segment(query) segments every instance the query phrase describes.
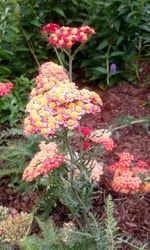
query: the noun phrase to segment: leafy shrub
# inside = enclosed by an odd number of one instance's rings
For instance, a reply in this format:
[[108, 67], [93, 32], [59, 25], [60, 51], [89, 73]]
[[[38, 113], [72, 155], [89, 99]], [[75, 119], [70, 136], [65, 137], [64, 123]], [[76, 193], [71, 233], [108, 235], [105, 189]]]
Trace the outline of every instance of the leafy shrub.
[[[85, 73], [86, 77], [92, 79], [90, 80], [105, 79], [107, 75], [107, 84], [113, 83], [117, 81], [120, 77], [129, 80], [133, 79], [131, 73], [135, 72], [135, 68], [133, 68], [133, 61], [135, 61], [137, 55], [146, 54], [145, 47], [148, 46], [149, 37], [148, 39], [149, 23], [149, 12], [150, 6], [147, 0], [145, 1], [132, 1], [128, 0], [124, 1], [118, 0], [112, 0], [110, 1], [93, 1], [93, 3], [90, 14], [90, 18], [86, 17], [91, 26], [93, 26], [96, 31], [95, 39], [92, 41], [90, 43], [83, 52], [84, 59], [80, 66], [86, 69]], [[111, 64], [117, 64], [117, 73], [115, 76], [110, 74], [110, 68], [109, 68]], [[92, 52], [87, 54], [87, 50]]]
[[28, 79], [27, 77], [21, 76], [22, 77], [18, 77], [13, 80], [14, 86], [13, 90], [6, 96], [1, 97], [0, 100], [0, 124], [7, 122], [9, 126], [17, 126], [17, 122], [18, 123], [22, 121], [25, 107], [26, 104], [28, 99], [28, 94], [32, 88], [33, 86], [33, 81]]
[[[150, 24], [149, 17], [150, 5], [148, 0], [140, 0], [136, 1], [126, 0], [125, 1], [117, 0], [102, 1], [96, 0], [84, 0], [80, 1], [76, 0], [49, 1], [33, 0], [18, 1], [12, 0], [8, 0], [5, 4], [4, 0], [0, 13], [0, 18], [7, 21], [1, 25], [1, 33], [3, 32], [1, 59], [2, 74], [1, 77], [6, 77], [20, 74], [22, 72], [31, 77], [41, 63], [49, 58], [53, 59], [54, 55], [50, 47], [44, 48], [45, 42], [40, 36], [39, 29], [45, 24], [51, 22], [56, 22], [61, 25], [78, 26], [87, 24], [94, 28], [96, 32], [95, 39], [86, 45], [84, 50], [76, 57], [77, 61], [75, 69], [80, 65], [81, 71], [76, 70], [76, 74], [82, 72], [82, 77], [97, 82], [101, 81], [100, 86], [106, 83], [111, 84], [115, 83], [121, 79], [134, 80], [132, 79], [139, 76], [139, 59], [143, 56], [148, 54], [149, 46], [149, 38]], [[110, 75], [109, 68], [112, 63], [115, 63], [117, 67], [116, 75]], [[11, 15], [15, 7], [16, 16]], [[7, 18], [3, 17], [6, 11]], [[10, 34], [14, 37], [10, 39]], [[81, 58], [83, 59], [81, 63]]]

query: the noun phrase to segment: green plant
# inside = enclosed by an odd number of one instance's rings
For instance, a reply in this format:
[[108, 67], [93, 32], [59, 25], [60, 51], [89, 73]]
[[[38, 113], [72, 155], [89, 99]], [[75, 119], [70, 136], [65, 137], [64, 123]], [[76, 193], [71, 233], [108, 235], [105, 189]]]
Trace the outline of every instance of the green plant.
[[19, 128], [11, 128], [13, 129], [8, 129], [1, 132], [0, 141], [0, 158], [2, 162], [3, 166], [2, 168], [1, 166], [0, 178], [2, 178], [6, 176], [9, 177], [8, 180], [8, 187], [9, 187], [15, 191], [19, 188], [21, 188], [26, 189], [27, 185], [24, 184], [26, 183], [20, 182], [21, 175], [23, 170], [30, 160], [35, 152], [36, 152], [38, 144], [41, 139], [39, 136], [36, 136], [26, 137], [22, 130]]
[[24, 115], [24, 111], [28, 98], [28, 94], [33, 86], [33, 80], [29, 80], [27, 77], [21, 76], [22, 77], [18, 77], [13, 80], [14, 86], [13, 90], [9, 93], [9, 95], [1, 97], [0, 100], [0, 123], [1, 125], [6, 122], [11, 127], [17, 126], [18, 123], [21, 123]]
[[[120, 0], [103, 1], [93, 0], [86, 0], [80, 1], [76, 0], [66, 1], [68, 0], [58, 1], [43, 1], [39, 0], [30, 2], [29, 0], [22, 1], [8, 0], [1, 3], [0, 16], [3, 21], [0, 29], [3, 34], [1, 57], [1, 74], [0, 78], [4, 79], [9, 76], [13, 77], [23, 72], [26, 76], [30, 77], [36, 72], [39, 64], [49, 58], [54, 58], [53, 52], [49, 46], [45, 47], [45, 41], [40, 38], [39, 30], [43, 24], [50, 22], [58, 22], [62, 25], [66, 24], [70, 26], [85, 24], [92, 26], [96, 31], [95, 37], [76, 57], [77, 61], [74, 65], [75, 72], [74, 77], [79, 74], [78, 66], [80, 65], [83, 78], [98, 82], [101, 80], [100, 87], [106, 84], [106, 80], [109, 85], [114, 84], [122, 79], [130, 80], [139, 79], [140, 68], [139, 61], [142, 57], [149, 56], [149, 10], [150, 6], [148, 0], [140, 0], [136, 1], [126, 0], [123, 2]], [[114, 62], [117, 66], [116, 75], [110, 75], [109, 67]], [[10, 15], [13, 11], [17, 15]], [[6, 13], [4, 14], [4, 8]]]
[[8, 215], [8, 217], [4, 219], [0, 222], [0, 240], [1, 242], [11, 244], [9, 245], [14, 246], [19, 245], [20, 241], [28, 234], [33, 220], [33, 216], [34, 215], [25, 213], [22, 213], [18, 214], [13, 217], [12, 215]]
[[91, 229], [89, 230], [85, 227], [79, 230], [72, 221], [65, 223], [62, 228], [57, 228], [52, 220], [48, 220], [47, 222], [43, 222], [37, 218], [38, 223], [41, 231], [41, 237], [34, 235], [24, 238], [21, 244], [24, 250], [39, 250], [43, 249], [64, 250], [78, 250], [82, 249], [95, 250], [95, 249], [100, 250], [114, 250], [121, 249], [122, 244], [124, 243], [133, 249], [142, 250], [146, 249], [146, 245], [141, 246], [137, 246], [132, 239], [128, 240], [127, 237], [123, 237], [120, 233], [113, 215], [113, 205], [112, 201], [111, 196], [108, 196], [105, 202], [105, 219], [101, 223], [98, 218], [91, 214], [90, 227]]
[[19, 6], [16, 0], [9, 0], [5, 1], [1, 0], [0, 11], [0, 79], [4, 79], [8, 77], [12, 74], [12, 68], [10, 67], [11, 61], [15, 59], [14, 53], [16, 45], [17, 37], [19, 30], [18, 28], [20, 16], [19, 15]]
[[[148, 50], [148, 44], [149, 16], [149, 5], [148, 1], [129, 1], [113, 0], [111, 1], [105, 1], [105, 3], [101, 1], [94, 1], [92, 12], [93, 19], [87, 17], [88, 23], [95, 28], [96, 32], [95, 39], [81, 52], [83, 57], [82, 61], [81, 66], [86, 69], [86, 77], [90, 78], [90, 80], [105, 79], [107, 76], [107, 86], [116, 82], [121, 78], [128, 80], [133, 80], [133, 74], [138, 76], [139, 71], [131, 66], [136, 57], [138, 57], [138, 59], [147, 54]], [[117, 70], [115, 75], [111, 75], [109, 67], [114, 62], [117, 66]], [[84, 1], [87, 3], [91, 3], [93, 1]], [[88, 57], [84, 59], [84, 55], [88, 55]], [[91, 50], [93, 53], [86, 53]], [[99, 86], [103, 85], [102, 80]]]

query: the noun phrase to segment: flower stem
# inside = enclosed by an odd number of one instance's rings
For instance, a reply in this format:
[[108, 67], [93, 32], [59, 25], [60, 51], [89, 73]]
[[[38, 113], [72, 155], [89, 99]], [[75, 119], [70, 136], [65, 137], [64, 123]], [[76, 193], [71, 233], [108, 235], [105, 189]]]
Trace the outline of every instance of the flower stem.
[[[68, 139], [67, 130], [68, 129], [64, 128], [64, 137], [66, 145], [67, 148], [70, 156], [70, 159], [73, 165], [74, 165], [74, 158], [72, 150]], [[70, 168], [70, 181], [71, 187], [73, 184], [74, 172], [74, 168]]]
[[106, 64], [107, 74], [107, 85], [110, 86], [110, 79], [109, 66], [109, 55], [111, 44], [109, 44], [107, 52]]
[[72, 82], [72, 68], [73, 58], [71, 54], [71, 50], [69, 50], [68, 59], [69, 57], [69, 74], [70, 82]]
[[60, 64], [63, 68], [64, 72], [66, 72], [66, 70], [60, 56], [58, 52], [56, 47], [54, 47], [54, 49]]
[[71, 149], [70, 144], [68, 138], [67, 132], [68, 132], [66, 128], [63, 129], [64, 135], [64, 139], [69, 153], [72, 164], [72, 166], [74, 167], [70, 168], [70, 185], [73, 192], [77, 200], [82, 208], [82, 214], [86, 223], [89, 229], [90, 227], [89, 220], [87, 215], [86, 212], [84, 205], [84, 204], [81, 199], [75, 186], [74, 185], [74, 170], [76, 166], [75, 167], [76, 160], [75, 162], [74, 156], [72, 151], [72, 147]]

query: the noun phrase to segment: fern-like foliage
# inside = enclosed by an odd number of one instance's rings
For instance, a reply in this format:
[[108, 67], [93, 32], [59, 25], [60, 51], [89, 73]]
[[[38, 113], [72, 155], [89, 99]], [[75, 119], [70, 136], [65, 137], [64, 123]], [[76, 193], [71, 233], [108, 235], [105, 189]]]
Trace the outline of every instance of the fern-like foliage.
[[119, 249], [116, 247], [120, 247], [118, 245], [118, 239], [120, 236], [118, 232], [119, 230], [117, 226], [116, 220], [115, 219], [113, 215], [113, 205], [111, 196], [109, 195], [106, 200], [105, 203], [105, 212], [104, 229], [104, 233], [103, 238], [104, 236], [105, 242], [104, 240], [105, 245], [104, 249], [111, 250]]
[[0, 250], [13, 250], [13, 249], [10, 245], [0, 242]]
[[[82, 250], [117, 250], [122, 249], [123, 244], [127, 244], [131, 250], [148, 250], [145, 245], [137, 246], [134, 241], [129, 238], [123, 236], [119, 233], [119, 229], [115, 220], [113, 216], [113, 205], [112, 200], [110, 195], [106, 198], [105, 207], [105, 219], [101, 223], [98, 216], [89, 212], [89, 228], [85, 227], [78, 229], [73, 222], [65, 223], [61, 229], [55, 226], [53, 220], [48, 220], [47, 222], [43, 222], [37, 218], [37, 221], [41, 230], [41, 234], [39, 236], [35, 235], [26, 237], [22, 242], [21, 246], [23, 250]], [[68, 226], [70, 223], [71, 227]]]
[[15, 183], [19, 184], [23, 170], [32, 158], [36, 151], [37, 151], [38, 145], [38, 144], [41, 139], [38, 135], [33, 135], [29, 137], [26, 136], [23, 131], [19, 128], [16, 129], [10, 129], [3, 131], [2, 132], [0, 136], [0, 160], [2, 161], [2, 165], [0, 173], [0, 178], [1, 178], [7, 175], [11, 175], [11, 178], [9, 182], [10, 185]]

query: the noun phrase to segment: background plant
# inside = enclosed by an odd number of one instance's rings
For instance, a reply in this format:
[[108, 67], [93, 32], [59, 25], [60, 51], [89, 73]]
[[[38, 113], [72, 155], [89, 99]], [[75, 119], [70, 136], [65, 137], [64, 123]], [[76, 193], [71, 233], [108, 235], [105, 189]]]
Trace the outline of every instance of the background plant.
[[33, 155], [36, 151], [38, 146], [38, 144], [41, 139], [39, 136], [35, 136], [26, 137], [22, 130], [17, 128], [16, 129], [12, 128], [13, 129], [8, 129], [1, 132], [0, 141], [0, 152], [1, 166], [0, 179], [7, 177], [8, 187], [15, 192], [20, 189], [25, 190], [26, 190], [27, 186], [24, 182], [20, 181], [22, 174], [22, 172], [25, 167], [31, 159]]
[[17, 127], [22, 121], [24, 114], [25, 105], [26, 105], [28, 98], [28, 94], [32, 88], [33, 86], [33, 80], [30, 80], [22, 75], [21, 77], [17, 77], [13, 80], [14, 86], [14, 87], [10, 93], [6, 96], [0, 98], [0, 123], [1, 125], [7, 122], [7, 125], [10, 127]]
[[[106, 85], [106, 79], [108, 84], [115, 84], [121, 79], [132, 80], [136, 78], [140, 80], [139, 76], [140, 68], [139, 62], [141, 58], [149, 56], [149, 33], [150, 29], [149, 24], [149, 17], [150, 5], [148, 0], [140, 0], [136, 1], [126, 0], [123, 2], [120, 0], [103, 1], [93, 0], [85, 0], [81, 1], [75, 0], [51, 1], [31, 0], [33, 1], [25, 0], [24, 2], [15, 0], [2, 1], [0, 16], [2, 21], [1, 30], [1, 35], [3, 32], [3, 37], [1, 45], [1, 65], [2, 69], [1, 78], [19, 76], [21, 71], [30, 78], [36, 72], [40, 64], [49, 58], [54, 58], [54, 54], [52, 50], [49, 46], [45, 47], [45, 42], [41, 37], [38, 30], [45, 24], [49, 22], [56, 22], [61, 25], [78, 26], [88, 24], [96, 30], [96, 34], [92, 41], [86, 45], [84, 50], [76, 56], [76, 63], [74, 66], [75, 71], [74, 78], [82, 71], [82, 77], [87, 79], [95, 80], [97, 84], [101, 80], [100, 86]], [[116, 75], [111, 75], [109, 71], [109, 66], [114, 62], [117, 67]], [[14, 11], [17, 15], [10, 15]], [[82, 68], [79, 73], [78, 66]]]

